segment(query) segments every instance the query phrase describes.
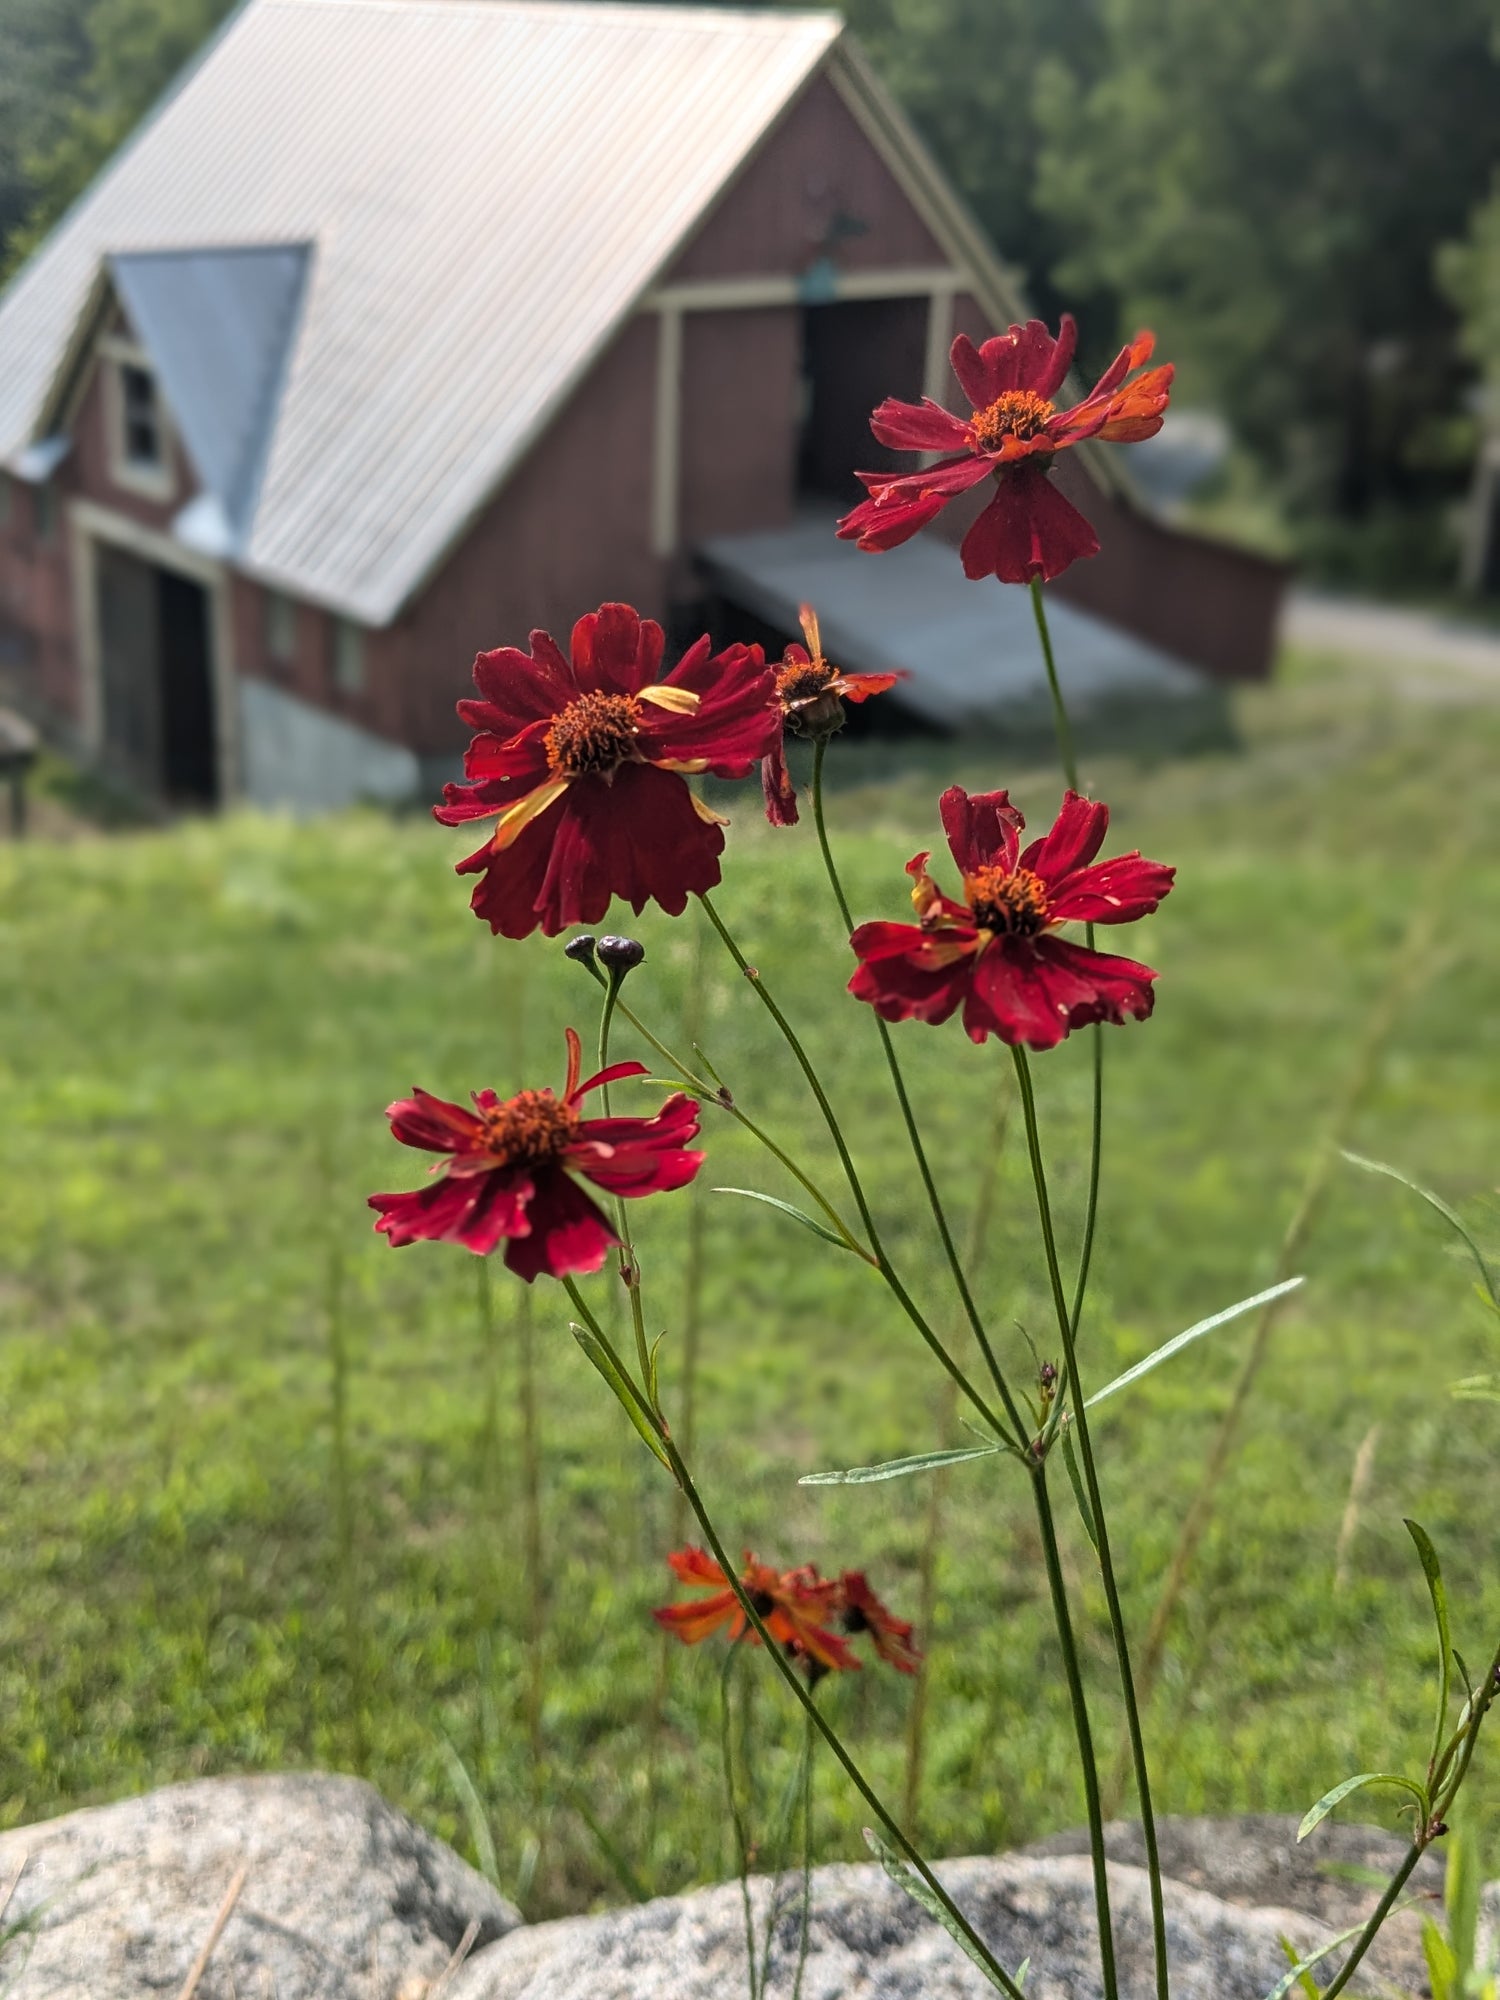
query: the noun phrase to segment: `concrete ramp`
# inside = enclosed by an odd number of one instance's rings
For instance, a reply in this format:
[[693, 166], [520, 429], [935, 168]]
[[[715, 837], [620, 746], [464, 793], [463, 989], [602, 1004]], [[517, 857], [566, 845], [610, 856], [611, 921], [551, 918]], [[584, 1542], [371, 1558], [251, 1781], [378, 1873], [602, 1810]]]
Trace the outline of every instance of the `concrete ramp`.
[[[840, 664], [867, 671], [902, 669], [910, 676], [892, 696], [929, 723], [948, 730], [1047, 698], [1046, 680], [1028, 590], [990, 580], [968, 582], [952, 546], [928, 534], [884, 555], [866, 553], [835, 537], [830, 516], [806, 516], [788, 528], [710, 539], [694, 552], [708, 583], [721, 597], [790, 635], [798, 630], [798, 606], [805, 601], [818, 609], [826, 655]], [[1208, 683], [1195, 669], [1054, 596], [1048, 598], [1048, 615], [1065, 696], [1077, 714], [1104, 701], [1201, 695]]]

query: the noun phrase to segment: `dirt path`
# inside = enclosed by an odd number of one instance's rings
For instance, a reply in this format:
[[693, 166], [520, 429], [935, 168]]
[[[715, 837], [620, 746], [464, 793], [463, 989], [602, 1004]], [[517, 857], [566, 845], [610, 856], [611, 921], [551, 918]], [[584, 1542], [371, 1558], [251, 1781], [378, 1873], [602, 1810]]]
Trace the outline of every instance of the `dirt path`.
[[1312, 651], [1345, 653], [1397, 670], [1394, 678], [1406, 693], [1440, 699], [1466, 690], [1470, 695], [1490, 688], [1500, 697], [1500, 633], [1429, 613], [1386, 606], [1372, 601], [1328, 596], [1300, 590], [1291, 594], [1282, 622], [1283, 641]]

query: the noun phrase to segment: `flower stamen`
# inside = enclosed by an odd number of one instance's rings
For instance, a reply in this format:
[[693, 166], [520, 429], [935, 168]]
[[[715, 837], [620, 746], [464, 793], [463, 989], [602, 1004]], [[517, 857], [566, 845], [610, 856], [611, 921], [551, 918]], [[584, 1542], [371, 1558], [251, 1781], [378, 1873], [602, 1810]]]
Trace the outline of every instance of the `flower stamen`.
[[549, 1164], [559, 1160], [577, 1136], [580, 1123], [579, 1114], [547, 1090], [524, 1091], [499, 1105], [480, 1109], [478, 1114], [485, 1131], [485, 1148], [496, 1164], [510, 1166]]
[[556, 717], [544, 738], [549, 767], [555, 773], [575, 777], [591, 773], [611, 773], [636, 755], [635, 743], [640, 719], [639, 702], [632, 696], [589, 692], [567, 705]]
[[1037, 936], [1048, 928], [1050, 907], [1046, 886], [1035, 873], [1022, 867], [1010, 872], [999, 866], [990, 866], [965, 879], [965, 895], [977, 926], [994, 934], [1027, 937]]
[[984, 409], [976, 412], [971, 423], [971, 432], [976, 449], [986, 453], [998, 451], [1008, 437], [1024, 441], [1040, 435], [1055, 414], [1055, 405], [1032, 390], [1005, 391]]

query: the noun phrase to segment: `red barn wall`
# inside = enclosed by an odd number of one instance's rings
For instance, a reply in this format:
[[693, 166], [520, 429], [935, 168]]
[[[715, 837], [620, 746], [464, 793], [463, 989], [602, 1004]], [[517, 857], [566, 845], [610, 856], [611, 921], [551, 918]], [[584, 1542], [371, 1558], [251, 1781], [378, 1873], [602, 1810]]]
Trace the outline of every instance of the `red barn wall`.
[[793, 104], [728, 187], [697, 234], [671, 267], [666, 281], [805, 271], [828, 244], [830, 229], [838, 218], [864, 225], [862, 234], [839, 236], [830, 251], [839, 267], [851, 271], [946, 264], [948, 259], [826, 77], [819, 75]]
[[654, 315], [628, 322], [451, 557], [393, 625], [366, 638], [371, 688], [381, 687], [381, 721], [368, 724], [428, 756], [460, 750], [467, 735], [454, 713], [455, 700], [472, 691], [471, 669], [476, 650], [525, 644], [531, 627], [549, 628], [563, 644], [575, 618], [605, 601], [623, 599], [662, 616], [663, 564], [651, 551], [650, 528], [657, 330]]
[[683, 335], [680, 538], [687, 545], [709, 536], [783, 526], [791, 519], [794, 498], [801, 315], [794, 306], [751, 310], [692, 312], [684, 316]]

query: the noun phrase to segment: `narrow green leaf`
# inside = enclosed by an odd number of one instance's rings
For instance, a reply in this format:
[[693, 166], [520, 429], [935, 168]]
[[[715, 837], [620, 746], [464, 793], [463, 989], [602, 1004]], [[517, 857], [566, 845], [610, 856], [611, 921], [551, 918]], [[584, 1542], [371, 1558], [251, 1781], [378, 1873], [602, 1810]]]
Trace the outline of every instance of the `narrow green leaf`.
[[936, 1451], [886, 1462], [877, 1465], [803, 1475], [797, 1483], [804, 1486], [857, 1485], [884, 1481], [998, 1454], [1003, 1448], [997, 1443], [974, 1448], [961, 1448]]
[[715, 1187], [711, 1192], [735, 1195], [765, 1204], [792, 1218], [821, 1239], [844, 1251], [853, 1251], [854, 1247], [835, 1232], [789, 1202], [761, 1191], [730, 1187]]
[[1451, 1393], [1456, 1399], [1500, 1402], [1500, 1374], [1474, 1376], [1462, 1379], [1451, 1386]]
[[1460, 1216], [1441, 1198], [1394, 1166], [1341, 1149], [1346, 1160], [1363, 1170], [1390, 1178], [1414, 1193], [1444, 1219], [1468, 1248], [1491, 1306], [1500, 1312], [1500, 1289], [1486, 1259]]
[[[1320, 2000], [1320, 1991], [1310, 1969], [1303, 1968], [1296, 1977], [1296, 1982], [1308, 2000]], [[1295, 1968], [1301, 1964], [1298, 1949], [1284, 1934], [1279, 1936], [1278, 1941], [1289, 1964]]]
[[1121, 1389], [1130, 1385], [1208, 1333], [1254, 1309], [1280, 1298], [1301, 1286], [1306, 1281], [1298, 1275], [1243, 1300], [1198, 1323], [1169, 1340], [1142, 1360], [1098, 1390], [1086, 1400], [1085, 1407], [1091, 1409]]
[[648, 1361], [648, 1399], [654, 1409], [660, 1407], [659, 1387], [659, 1354], [666, 1336], [665, 1331], [658, 1335], [649, 1352]]
[[1425, 1817], [1428, 1809], [1427, 1796], [1423, 1787], [1413, 1780], [1402, 1775], [1386, 1773], [1362, 1773], [1345, 1780], [1325, 1794], [1307, 1813], [1299, 1826], [1296, 1837], [1299, 1842], [1307, 1837], [1343, 1799], [1362, 1788], [1377, 1785], [1386, 1785], [1410, 1791], [1419, 1802]]
[[1445, 1877], [1444, 1900], [1449, 1939], [1461, 1980], [1475, 1968], [1482, 1880], [1478, 1844], [1470, 1830], [1459, 1828], [1450, 1833]]
[[1462, 2000], [1461, 1970], [1457, 1955], [1440, 1928], [1431, 1917], [1426, 1917], [1422, 1927], [1422, 1944], [1433, 2000]]
[[440, 1739], [445, 1761], [462, 1807], [481, 1873], [497, 1891], [502, 1888], [498, 1859], [489, 1818], [470, 1772], [452, 1743], [444, 1737]]
[[1015, 1976], [1015, 1984], [1024, 1991], [1025, 1983], [1030, 1967], [1031, 1960], [1029, 1954], [1021, 1963], [1017, 1969]]
[[1065, 1465], [1086, 1532], [1097, 1555], [1098, 1549], [1098, 1539], [1092, 1512], [1084, 1486], [1072, 1439], [1071, 1427], [1065, 1427], [1062, 1432], [1062, 1446]]
[[1436, 1551], [1424, 1528], [1408, 1517], [1404, 1523], [1415, 1544], [1429, 1588], [1439, 1640], [1439, 1690], [1432, 1751], [1429, 1766], [1430, 1778], [1442, 1749], [1451, 1690], [1451, 1631], [1446, 1592]]
[[[1340, 1948], [1356, 1939], [1365, 1928], [1363, 1923], [1352, 1926], [1321, 1944], [1317, 1949], [1298, 1961], [1268, 1994], [1264, 2000], [1285, 2000], [1294, 1985], [1300, 1985], [1304, 1976], [1314, 1966]], [[1422, 1898], [1414, 1896], [1396, 1904], [1390, 1915], [1409, 1908]]]
[[607, 1352], [591, 1331], [575, 1322], [570, 1322], [570, 1328], [579, 1345], [621, 1404], [635, 1429], [663, 1466], [670, 1470], [670, 1460], [661, 1441], [634, 1399], [627, 1384]]
[[1004, 1991], [993, 1970], [920, 1875], [872, 1828], [863, 1829], [865, 1841], [890, 1878], [940, 1925], [997, 1990]]

